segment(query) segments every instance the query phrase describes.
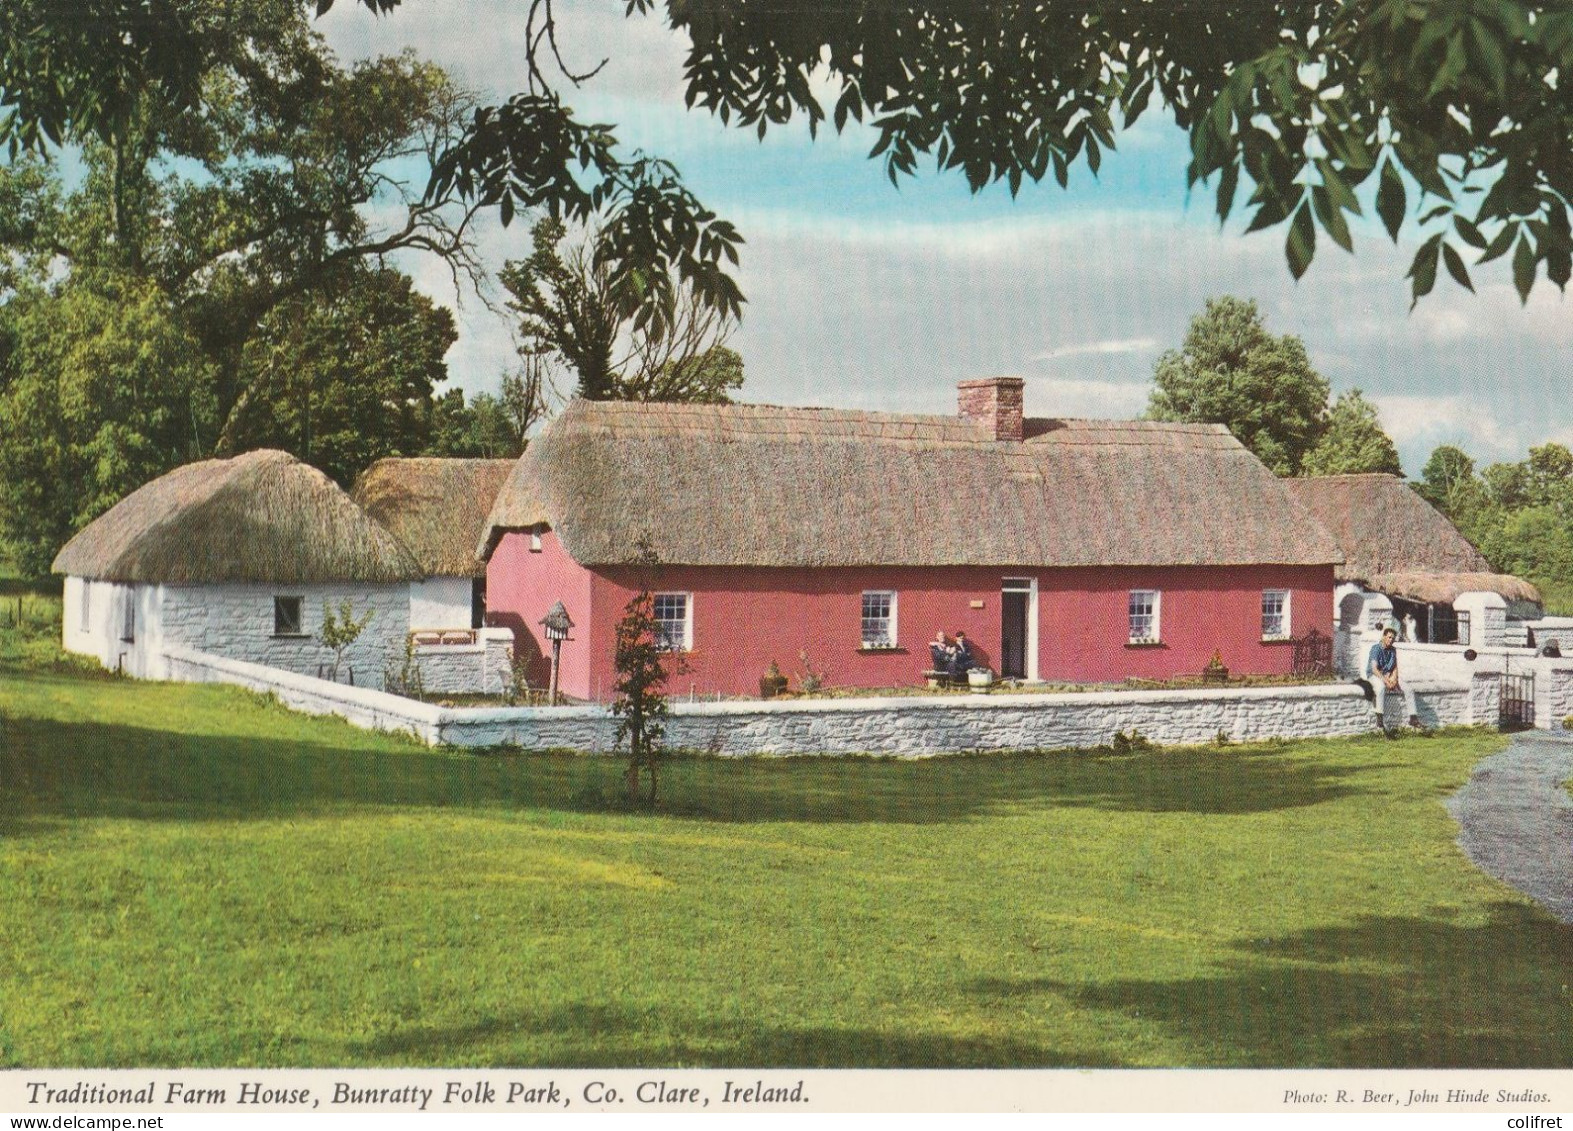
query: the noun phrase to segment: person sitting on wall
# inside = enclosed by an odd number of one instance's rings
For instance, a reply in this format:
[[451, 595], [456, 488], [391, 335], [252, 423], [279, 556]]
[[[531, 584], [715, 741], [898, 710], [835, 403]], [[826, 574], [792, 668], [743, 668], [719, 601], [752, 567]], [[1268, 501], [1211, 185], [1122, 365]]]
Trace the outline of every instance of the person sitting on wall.
[[1380, 643], [1373, 645], [1368, 655], [1367, 676], [1372, 683], [1377, 728], [1386, 734], [1385, 709], [1387, 695], [1394, 692], [1402, 694], [1408, 713], [1408, 725], [1419, 729], [1420, 723], [1414, 691], [1400, 682], [1398, 656], [1395, 646], [1398, 631], [1390, 626], [1383, 630]]
[[952, 680], [965, 683], [969, 671], [974, 664], [974, 659], [970, 644], [963, 630], [957, 630], [954, 635], [955, 642], [953, 646], [949, 663], [949, 670]]

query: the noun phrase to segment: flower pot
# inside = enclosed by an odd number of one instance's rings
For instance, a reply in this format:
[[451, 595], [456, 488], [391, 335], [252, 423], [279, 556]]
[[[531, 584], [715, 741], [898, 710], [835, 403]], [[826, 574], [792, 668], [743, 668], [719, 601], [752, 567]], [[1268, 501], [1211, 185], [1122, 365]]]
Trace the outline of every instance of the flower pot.
[[968, 682], [971, 688], [976, 691], [984, 691], [992, 684], [993, 680], [992, 672], [984, 670], [974, 670], [968, 672]]

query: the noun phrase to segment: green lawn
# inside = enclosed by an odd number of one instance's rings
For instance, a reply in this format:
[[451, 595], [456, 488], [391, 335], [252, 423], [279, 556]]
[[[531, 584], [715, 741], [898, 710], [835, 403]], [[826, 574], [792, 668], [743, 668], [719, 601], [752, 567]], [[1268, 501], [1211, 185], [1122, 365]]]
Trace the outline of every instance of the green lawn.
[[140, 684], [90, 675], [55, 656], [45, 631], [0, 634], [0, 1065], [1154, 1065], [1573, 1066], [1573, 933], [1467, 864], [1441, 802], [1501, 739], [1481, 733], [1261, 747], [945, 759], [914, 763], [861, 760], [679, 760], [664, 777], [665, 805], [657, 814], [621, 812], [613, 802], [621, 770], [611, 759], [447, 753], [293, 714], [230, 688]]

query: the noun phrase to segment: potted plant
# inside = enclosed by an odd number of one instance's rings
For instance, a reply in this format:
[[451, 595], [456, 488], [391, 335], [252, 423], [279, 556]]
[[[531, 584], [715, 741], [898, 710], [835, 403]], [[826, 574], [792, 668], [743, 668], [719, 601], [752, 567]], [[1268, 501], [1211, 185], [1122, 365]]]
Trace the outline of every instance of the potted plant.
[[1221, 650], [1215, 649], [1214, 654], [1201, 673], [1203, 682], [1208, 683], [1227, 683], [1229, 676], [1229, 670], [1223, 663], [1221, 657]]
[[788, 677], [781, 672], [776, 661], [772, 660], [764, 675], [760, 678], [759, 685], [761, 698], [768, 699], [782, 695], [788, 688]]
[[968, 684], [974, 691], [984, 691], [993, 683], [993, 674], [990, 669], [982, 667], [974, 667], [968, 670]]

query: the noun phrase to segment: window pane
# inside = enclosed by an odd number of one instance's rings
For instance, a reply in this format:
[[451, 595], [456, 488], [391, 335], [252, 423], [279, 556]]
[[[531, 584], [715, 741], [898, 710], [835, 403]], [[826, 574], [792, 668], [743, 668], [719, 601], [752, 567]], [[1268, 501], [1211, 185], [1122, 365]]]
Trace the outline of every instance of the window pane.
[[274, 631], [275, 635], [302, 635], [302, 597], [275, 597], [275, 620]]
[[1288, 635], [1287, 613], [1288, 595], [1286, 591], [1267, 590], [1262, 593], [1262, 636], [1267, 637], [1279, 637]]
[[866, 592], [862, 596], [861, 629], [861, 644], [866, 647], [894, 647], [894, 593], [886, 591]]
[[688, 594], [657, 594], [654, 598], [654, 618], [657, 623], [656, 635], [658, 645], [665, 650], [682, 651], [689, 647], [687, 636], [687, 624]]
[[1148, 641], [1157, 639], [1157, 591], [1131, 591], [1129, 595], [1129, 610], [1130, 638], [1134, 641]]

